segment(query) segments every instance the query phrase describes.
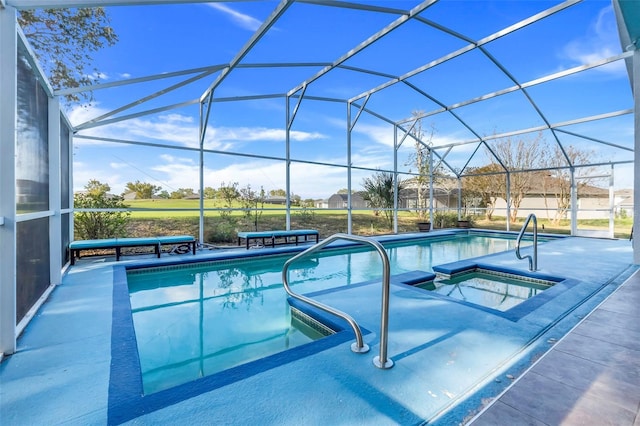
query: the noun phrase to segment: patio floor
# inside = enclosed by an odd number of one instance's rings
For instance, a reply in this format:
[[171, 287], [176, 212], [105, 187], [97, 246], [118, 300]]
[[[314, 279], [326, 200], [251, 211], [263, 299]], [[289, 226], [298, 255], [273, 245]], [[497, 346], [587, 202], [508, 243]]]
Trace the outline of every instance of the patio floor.
[[[259, 371], [247, 377], [182, 397], [174, 392], [154, 399], [138, 395], [139, 401], [121, 401], [112, 375], [114, 273], [125, 263], [140, 261], [83, 260], [71, 268], [20, 338], [18, 351], [0, 364], [0, 424], [22, 425], [45, 424], [162, 424], [175, 422], [272, 425], [327, 424], [463, 424], [473, 420], [475, 424], [596, 424], [639, 425], [640, 396], [640, 312], [640, 279], [633, 266], [629, 241], [568, 238], [539, 246], [539, 268], [546, 274], [571, 278], [576, 284], [516, 321], [461, 304], [436, 299], [408, 286], [393, 284], [391, 291], [389, 355], [396, 365], [387, 371], [374, 368], [372, 360], [379, 350], [379, 286], [363, 284], [316, 295], [319, 299], [352, 314], [370, 332], [364, 336], [372, 351], [361, 356], [349, 352], [350, 341]], [[492, 264], [526, 271], [526, 262], [516, 261], [512, 252], [489, 257]], [[147, 260], [160, 265], [168, 256]], [[198, 259], [214, 256], [198, 253]], [[125, 411], [132, 406], [134, 414]]]
[[550, 350], [547, 354], [522, 376], [493, 404], [473, 422], [473, 426], [516, 425], [640, 425], [640, 273], [635, 273], [632, 277]]

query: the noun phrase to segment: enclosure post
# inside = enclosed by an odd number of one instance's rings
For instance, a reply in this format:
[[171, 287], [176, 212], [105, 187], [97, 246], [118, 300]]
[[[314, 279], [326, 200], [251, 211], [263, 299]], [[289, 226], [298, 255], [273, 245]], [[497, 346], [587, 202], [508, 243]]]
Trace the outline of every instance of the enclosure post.
[[430, 230], [433, 230], [434, 226], [433, 198], [434, 194], [434, 190], [433, 185], [434, 185], [433, 172], [433, 150], [429, 147], [429, 193], [430, 191], [429, 200], [429, 204], [430, 226]]
[[570, 171], [570, 181], [571, 203], [571, 235], [574, 236], [577, 234], [577, 190], [575, 178], [575, 168], [571, 166]]
[[457, 207], [458, 213], [458, 220], [462, 219], [461, 213], [462, 205], [462, 199], [461, 201], [462, 193], [462, 188], [461, 177], [459, 176], [457, 177], [458, 187]]
[[611, 171], [609, 183], [609, 238], [614, 238], [615, 232], [615, 204], [614, 181], [614, 166], [615, 165], [611, 164]]
[[[199, 123], [200, 135], [201, 135], [199, 143], [199, 191], [199, 241], [202, 245], [204, 241], [204, 229], [205, 225], [204, 218], [204, 147], [204, 125], [205, 127], [203, 116], [203, 102], [199, 102]], [[209, 108], [211, 108], [211, 104], [209, 104]]]
[[506, 230], [510, 232], [510, 220], [511, 206], [510, 185], [510, 174], [507, 170], [506, 177]]
[[8, 355], [16, 352], [16, 214], [15, 161], [17, 94], [17, 32], [16, 12], [13, 7], [6, 5], [0, 11], [0, 73], [0, 146], [2, 150], [0, 157], [0, 247], [2, 247], [2, 256], [0, 256], [0, 354]]
[[50, 273], [50, 284], [57, 285], [61, 283], [62, 276], [61, 271], [62, 266], [61, 199], [61, 136], [60, 122], [61, 118], [60, 105], [57, 98], [51, 97], [48, 102], [48, 120], [49, 176], [49, 210], [53, 213], [49, 218], [50, 233], [49, 231]]
[[394, 124], [394, 184], [394, 227], [393, 231], [396, 235], [398, 232], [398, 208], [399, 202], [398, 179], [398, 149], [397, 130], [397, 126], [398, 125]]
[[347, 234], [352, 234], [352, 198], [351, 194], [352, 190], [352, 178], [351, 149], [351, 104], [349, 101], [347, 104], [347, 138], [346, 143], [347, 141], [347, 205], [348, 223]]
[[285, 98], [286, 119], [285, 136], [285, 190], [286, 198], [285, 202], [286, 210], [286, 230], [291, 230], [290, 215], [290, 209], [291, 205], [290, 201], [291, 197], [290, 178], [290, 166], [291, 162], [290, 157], [290, 122], [291, 118], [290, 107], [290, 97], [288, 94]]
[[[634, 211], [633, 215], [634, 217], [633, 226], [640, 223], [640, 210], [639, 206], [640, 200], [640, 50], [636, 47], [632, 60], [633, 64], [633, 70], [632, 74], [636, 78], [632, 78], [634, 101], [635, 108], [634, 115]], [[640, 244], [636, 243], [633, 246], [633, 260], [635, 264], [640, 264]]]

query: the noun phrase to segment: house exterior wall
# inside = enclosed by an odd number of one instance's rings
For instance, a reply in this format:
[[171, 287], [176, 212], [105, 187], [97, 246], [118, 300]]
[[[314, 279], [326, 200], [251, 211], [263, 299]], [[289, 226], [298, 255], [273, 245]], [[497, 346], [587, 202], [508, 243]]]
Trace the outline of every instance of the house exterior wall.
[[[333, 194], [328, 200], [327, 204], [329, 209], [344, 209], [348, 207], [348, 199], [347, 194]], [[364, 200], [362, 196], [358, 194], [352, 194], [351, 197], [352, 208], [369, 208], [368, 203]]]
[[[521, 203], [517, 213], [517, 218], [525, 218], [532, 213], [541, 218], [554, 219], [556, 214], [558, 204], [555, 197], [548, 197], [545, 202], [545, 197], [525, 197]], [[609, 219], [609, 199], [606, 197], [583, 197], [578, 199], [578, 219]], [[506, 213], [506, 201], [500, 197], [496, 203], [495, 210], [495, 214], [503, 217]], [[561, 217], [564, 219], [570, 219], [570, 209]]]

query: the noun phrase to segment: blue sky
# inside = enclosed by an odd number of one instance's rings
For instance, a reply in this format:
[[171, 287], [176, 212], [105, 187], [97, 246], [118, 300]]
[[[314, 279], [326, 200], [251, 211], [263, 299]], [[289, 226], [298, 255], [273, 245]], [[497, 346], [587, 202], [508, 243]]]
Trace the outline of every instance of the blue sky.
[[[158, 6], [132, 6], [107, 8], [120, 40], [116, 46], [98, 52], [95, 64], [104, 83], [228, 63], [278, 4], [272, 1]], [[519, 84], [621, 53], [613, 10], [609, 1], [586, 1], [483, 46], [506, 68]], [[267, 157], [285, 157], [284, 133], [286, 108], [284, 97], [240, 102], [220, 102], [213, 105], [205, 146], [220, 153], [205, 155], [205, 186], [219, 187], [222, 182], [233, 182], [267, 190], [285, 187], [285, 163], [267, 158], [234, 157], [223, 153], [255, 154]], [[331, 63], [396, 19], [398, 15], [294, 3], [240, 63]], [[344, 62], [344, 66], [375, 70], [388, 76], [364, 74], [342, 69], [332, 71], [309, 85], [305, 95], [348, 99], [413, 70], [467, 45], [464, 41], [412, 19], [378, 42]], [[116, 193], [122, 192], [127, 182], [138, 180], [157, 184], [170, 192], [179, 188], [198, 188], [198, 155], [196, 151], [161, 149], [76, 139], [74, 154], [74, 189], [80, 190], [90, 178], [108, 183]], [[346, 165], [346, 104], [303, 100], [291, 130], [291, 158], [306, 161], [292, 164], [292, 192], [306, 198], [326, 198], [347, 185], [347, 169], [327, 167], [322, 163]], [[632, 108], [630, 88], [622, 60], [618, 62], [527, 89], [530, 95], [551, 124]], [[448, 106], [514, 86], [513, 82], [477, 49], [411, 77], [408, 81], [444, 105]], [[443, 0], [419, 14], [470, 39], [479, 40], [553, 6], [557, 1], [468, 1]], [[198, 146], [198, 105], [192, 105], [85, 130], [79, 134], [191, 148]], [[482, 136], [540, 126], [545, 122], [519, 91], [456, 109], [456, 114]], [[285, 93], [317, 73], [323, 65], [269, 68], [239, 68], [231, 72], [215, 92], [215, 98]], [[353, 129], [351, 161], [355, 167], [393, 169], [393, 126], [365, 112]], [[77, 125], [191, 77], [183, 76], [95, 91], [93, 105], [68, 111], [72, 124]], [[413, 110], [436, 111], [441, 106], [403, 84], [396, 84], [372, 96], [366, 107], [394, 121], [410, 117]], [[633, 117], [627, 116], [568, 126], [566, 130], [626, 147], [633, 147]], [[426, 117], [423, 126], [434, 129], [433, 143], [436, 147], [474, 139], [474, 135], [447, 112]], [[219, 73], [119, 113], [115, 117], [198, 99]], [[565, 134], [563, 142], [592, 152], [594, 157], [608, 162], [633, 158], [629, 152]], [[437, 150], [453, 168], [463, 168], [477, 144]], [[630, 187], [632, 180], [631, 167], [616, 167], [616, 187]], [[400, 152], [398, 168], [407, 172], [412, 143], [406, 140]], [[410, 9], [418, 2], [384, 1], [366, 3], [389, 8]], [[468, 164], [477, 167], [489, 161], [481, 149]], [[370, 171], [353, 172], [352, 185], [356, 190]], [[550, 132], [543, 134], [551, 142]]]

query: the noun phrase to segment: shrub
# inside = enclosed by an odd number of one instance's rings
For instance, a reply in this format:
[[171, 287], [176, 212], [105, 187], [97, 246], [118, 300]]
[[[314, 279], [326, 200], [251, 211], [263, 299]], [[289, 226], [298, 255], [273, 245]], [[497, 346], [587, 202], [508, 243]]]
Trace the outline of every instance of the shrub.
[[[113, 212], [99, 211], [83, 211], [74, 213], [74, 232], [76, 237], [80, 239], [96, 239], [120, 237], [126, 236], [126, 226], [129, 220], [130, 212], [125, 212], [117, 211]], [[128, 208], [121, 197], [109, 194], [110, 186], [91, 179], [85, 188], [86, 192], [74, 194], [74, 209], [107, 209]]]

